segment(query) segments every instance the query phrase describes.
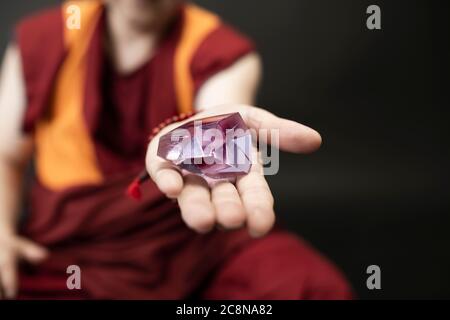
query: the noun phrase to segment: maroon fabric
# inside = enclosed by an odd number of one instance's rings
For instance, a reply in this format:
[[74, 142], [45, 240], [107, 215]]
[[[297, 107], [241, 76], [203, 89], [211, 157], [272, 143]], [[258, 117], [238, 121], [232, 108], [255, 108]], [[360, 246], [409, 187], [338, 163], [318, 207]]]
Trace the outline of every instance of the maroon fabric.
[[179, 12], [177, 17], [167, 30], [152, 58], [143, 66], [127, 75], [118, 75], [103, 49], [103, 37], [105, 33], [105, 22], [103, 18], [94, 35], [88, 53], [88, 69], [86, 83], [86, 97], [85, 114], [96, 148], [96, 152], [99, 166], [106, 176], [138, 167], [142, 168], [144, 161], [148, 136], [152, 129], [164, 120], [177, 114], [177, 103], [174, 84], [173, 62], [175, 49], [182, 27], [182, 12]]
[[[198, 298], [218, 300], [237, 299], [272, 299], [307, 300], [352, 299], [354, 295], [352, 290], [340, 272], [328, 261], [302, 240], [286, 232], [278, 230], [259, 240], [254, 240], [243, 246], [221, 264], [216, 271], [197, 291], [193, 297]], [[45, 299], [87, 299], [92, 298], [85, 289], [68, 291], [66, 285], [67, 275], [56, 276], [52, 274], [41, 273], [38, 277], [34, 274], [22, 274], [21, 283], [20, 299], [33, 299], [37, 297]], [[124, 294], [123, 294], [123, 298], [131, 298]]]
[[[87, 297], [96, 298], [178, 298], [187, 296], [232, 252], [250, 239], [245, 231], [231, 233], [215, 232], [205, 236], [201, 236], [188, 229], [182, 221], [177, 206], [165, 198], [152, 183], [146, 183], [143, 201], [137, 203], [123, 196], [126, 186], [144, 163], [147, 135], [156, 124], [177, 113], [174, 84], [173, 55], [182, 26], [182, 15], [179, 15], [159, 45], [158, 50], [148, 64], [127, 77], [118, 76], [108, 65], [102, 45], [102, 38], [105, 32], [104, 19], [100, 20], [87, 54], [87, 65], [85, 105], [84, 110], [87, 124], [96, 147], [98, 162], [105, 176], [105, 182], [97, 186], [77, 186], [58, 192], [51, 191], [36, 181], [33, 187], [30, 204], [31, 212], [21, 233], [51, 250], [50, 259], [37, 268], [30, 267], [23, 270], [23, 293], [41, 295], [43, 290], [48, 291], [46, 295], [62, 295], [60, 280], [64, 279], [66, 267], [74, 263], [82, 268], [82, 284]], [[43, 28], [57, 25], [61, 18], [57, 11], [50, 11], [20, 22], [18, 44], [23, 53], [25, 73], [34, 75], [26, 78], [27, 89], [39, 85], [46, 89], [30, 97], [26, 118], [33, 124], [46, 114], [48, 101], [42, 97], [50, 97], [54, 78], [54, 70], [59, 68], [60, 61], [45, 61], [46, 68], [36, 71], [37, 58], [45, 58], [41, 47], [31, 38], [41, 26], [43, 20], [49, 20]], [[61, 47], [54, 50], [64, 57], [64, 51]], [[47, 283], [58, 283], [56, 287], [47, 287]], [[41, 39], [41, 42], [51, 43], [53, 39]], [[57, 40], [55, 47], [62, 45]]]
[[47, 107], [50, 101], [52, 86], [59, 67], [64, 58], [65, 52], [63, 41], [63, 21], [60, 8], [45, 10], [19, 22], [15, 29], [15, 41], [20, 50], [25, 83], [26, 83], [26, 95], [28, 104], [23, 123], [24, 132], [31, 133], [34, 129], [36, 120], [45, 116]]
[[[48, 260], [36, 267], [26, 266], [22, 269], [20, 295], [24, 298], [160, 298], [184, 298], [199, 290], [206, 280], [214, 275], [237, 252], [244, 252], [250, 243], [268, 243], [250, 239], [246, 230], [229, 232], [217, 231], [202, 236], [188, 229], [181, 220], [178, 207], [163, 196], [151, 181], [143, 185], [143, 201], [136, 202], [124, 196], [125, 187], [143, 165], [147, 134], [158, 123], [177, 112], [174, 86], [173, 55], [183, 22], [181, 14], [167, 33], [154, 56], [145, 66], [128, 76], [119, 76], [108, 65], [102, 45], [104, 18], [98, 25], [87, 54], [88, 69], [86, 82], [85, 117], [95, 146], [99, 164], [105, 176], [105, 182], [99, 185], [75, 186], [56, 193], [35, 181], [29, 203], [31, 211], [22, 231], [23, 235], [47, 247], [51, 253]], [[39, 40], [54, 51], [50, 56], [58, 59], [51, 60], [32, 36], [39, 33], [43, 37], [49, 26], [59, 26], [61, 15], [51, 11], [20, 23], [18, 42], [24, 62], [27, 90], [30, 94], [25, 127], [30, 128], [45, 115], [52, 92], [53, 80], [64, 53], [60, 39], [53, 39], [51, 34]], [[251, 46], [239, 34], [228, 31], [218, 31], [203, 43], [191, 66], [196, 84], [204, 81], [206, 76], [222, 69], [250, 50]], [[74, 263], [82, 269], [82, 291], [65, 290], [66, 268]], [[222, 36], [229, 46], [227, 50], [215, 50]], [[316, 277], [326, 277], [331, 268], [323, 267]], [[243, 271], [242, 276], [251, 277], [251, 273]], [[278, 275], [274, 274], [267, 281], [276, 280]], [[329, 278], [337, 282], [339, 276]], [[299, 257], [294, 263], [303, 263]], [[237, 278], [241, 271], [235, 268]], [[38, 63], [46, 67], [38, 69]], [[291, 249], [301, 250], [301, 246]]]
[[147, 136], [150, 131], [148, 122], [149, 117], [146, 103], [149, 99], [147, 86], [150, 81], [152, 64], [148, 63], [131, 74], [124, 76], [118, 75], [109, 64], [105, 70], [103, 81], [104, 102], [105, 106], [100, 113], [101, 120], [95, 133], [97, 144], [96, 148], [97, 152], [97, 156], [103, 172], [106, 175], [116, 172], [120, 172], [129, 168], [131, 162], [135, 162], [137, 167], [142, 167], [143, 160], [145, 157], [146, 147], [148, 140]]
[[[98, 186], [71, 188], [60, 194], [56, 194], [39, 185], [34, 187], [31, 202], [32, 211], [23, 234], [51, 250], [50, 259], [33, 271], [34, 277], [48, 279], [51, 274], [56, 279], [64, 279], [66, 267], [72, 264], [80, 266], [82, 273], [82, 289], [89, 298], [180, 298], [185, 297], [195, 290], [228, 255], [249, 240], [245, 231], [226, 233], [217, 231], [207, 235], [199, 235], [187, 228], [181, 220], [177, 206], [163, 198], [153, 183], [148, 183], [143, 190], [143, 198], [140, 203], [123, 196], [124, 186], [131, 180], [131, 174], [108, 181], [105, 185]], [[39, 288], [22, 288], [26, 292], [39, 292]]]
[[286, 232], [275, 231], [265, 237], [252, 242], [235, 254], [222, 265], [210, 282], [202, 292], [202, 297], [206, 299], [340, 299], [351, 299], [353, 294], [351, 289], [340, 272], [322, 256], [303, 241], [295, 236]]

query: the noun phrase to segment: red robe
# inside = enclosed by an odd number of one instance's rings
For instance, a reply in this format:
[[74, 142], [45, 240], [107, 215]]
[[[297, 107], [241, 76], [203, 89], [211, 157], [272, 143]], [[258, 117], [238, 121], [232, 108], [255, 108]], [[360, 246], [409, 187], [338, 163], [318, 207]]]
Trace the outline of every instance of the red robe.
[[[249, 40], [210, 14], [189, 6], [182, 6], [150, 61], [126, 81], [116, 79], [108, 65], [102, 45], [105, 22], [101, 5], [97, 20], [91, 19], [92, 34], [68, 45], [64, 24], [64, 11], [59, 8], [46, 11], [25, 19], [18, 25], [16, 35], [22, 58], [28, 104], [23, 127], [25, 132], [33, 134], [36, 140], [36, 176], [30, 196], [30, 212], [22, 231], [23, 235], [48, 248], [51, 253], [49, 259], [37, 267], [23, 266], [21, 274], [20, 296], [24, 298], [128, 298], [172, 299], [188, 297], [202, 289], [206, 298], [256, 298], [263, 293], [268, 297], [306, 298], [308, 293], [312, 298], [310, 269], [321, 270], [314, 278], [337, 287], [335, 297], [348, 297], [349, 290], [339, 273], [319, 256], [286, 233], [277, 231], [264, 240], [252, 241], [245, 230], [228, 232], [216, 231], [202, 236], [188, 229], [181, 219], [177, 205], [164, 197], [151, 181], [144, 185], [143, 199], [138, 203], [123, 196], [127, 184], [143, 166], [147, 133], [164, 119], [190, 107], [196, 91], [207, 78], [228, 66], [255, 48]], [[276, 288], [269, 279], [283, 276], [263, 273], [272, 272], [269, 253], [280, 254], [280, 248], [298, 248], [283, 257], [286, 263], [306, 263], [304, 272], [286, 297], [287, 288]], [[81, 269], [82, 290], [68, 290], [66, 284], [68, 265], [78, 265]], [[269, 267], [259, 275], [267, 278], [265, 285], [251, 276], [252, 262], [259, 259]], [[232, 285], [240, 274], [255, 283], [250, 290], [237, 290]], [[266, 295], [267, 283], [273, 295]], [[202, 28], [206, 28], [203, 34], [195, 34]], [[80, 49], [86, 38], [86, 49]], [[213, 278], [219, 286], [210, 285]], [[250, 259], [258, 250], [263, 252]]]

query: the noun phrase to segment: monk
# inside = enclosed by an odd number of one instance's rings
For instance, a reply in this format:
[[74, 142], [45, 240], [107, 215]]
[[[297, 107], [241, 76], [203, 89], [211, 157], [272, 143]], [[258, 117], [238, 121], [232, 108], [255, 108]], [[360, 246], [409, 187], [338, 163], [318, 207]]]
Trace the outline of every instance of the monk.
[[[211, 187], [199, 176], [181, 174], [168, 162], [156, 156], [158, 137], [180, 123], [175, 123], [166, 127], [148, 144], [147, 138], [154, 128], [167, 119], [196, 110], [198, 119], [209, 115], [239, 112], [250, 129], [279, 129], [281, 150], [309, 154], [321, 145], [321, 137], [316, 131], [294, 121], [283, 119], [253, 105], [261, 73], [261, 61], [252, 42], [211, 12], [181, 0], [91, 0], [69, 2], [25, 18], [17, 24], [13, 38], [6, 51], [1, 71], [0, 96], [0, 297], [8, 299], [176, 299], [197, 297], [207, 299], [345, 299], [351, 297], [351, 290], [342, 275], [332, 264], [296, 236], [274, 225], [273, 197], [259, 165], [254, 163], [249, 174], [240, 177], [234, 182], [220, 182]], [[126, 187], [145, 165], [152, 179], [142, 185], [142, 199], [136, 201], [125, 196]], [[22, 202], [22, 179], [30, 159], [34, 169], [30, 189]], [[75, 289], [67, 285], [69, 265], [80, 269], [81, 286]], [[21, 219], [19, 214], [21, 202], [26, 203], [27, 212]]]

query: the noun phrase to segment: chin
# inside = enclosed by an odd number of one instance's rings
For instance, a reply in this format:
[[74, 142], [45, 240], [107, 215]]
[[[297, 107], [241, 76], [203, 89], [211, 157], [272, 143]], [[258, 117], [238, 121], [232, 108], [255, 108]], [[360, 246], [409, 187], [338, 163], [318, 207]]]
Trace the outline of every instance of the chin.
[[127, 20], [131, 21], [135, 26], [143, 28], [156, 26], [167, 20], [172, 16], [181, 0], [106, 0], [109, 5], [117, 6], [120, 11], [127, 17]]

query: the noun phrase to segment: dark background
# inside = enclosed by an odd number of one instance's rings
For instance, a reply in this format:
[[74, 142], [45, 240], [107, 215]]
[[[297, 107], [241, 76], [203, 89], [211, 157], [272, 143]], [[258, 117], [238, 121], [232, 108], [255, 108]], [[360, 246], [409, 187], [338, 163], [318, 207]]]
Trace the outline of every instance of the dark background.
[[[314, 155], [306, 156], [282, 154], [279, 174], [269, 178], [275, 197], [279, 220], [311, 243], [334, 261], [348, 277], [360, 298], [450, 298], [450, 260], [449, 141], [448, 47], [449, 35], [447, 21], [450, 14], [447, 1], [414, 0], [380, 1], [350, 0], [290, 0], [270, 1], [256, 0], [222, 1], [196, 1], [221, 15], [226, 20], [254, 39], [264, 60], [264, 82], [260, 91], [259, 104], [278, 114], [310, 125], [322, 134], [324, 142], [322, 149]], [[59, 1], [41, 0], [23, 1], [2, 1], [0, 5], [0, 44], [3, 50], [14, 22], [28, 12]], [[366, 8], [371, 4], [380, 5], [382, 12], [382, 30], [371, 31], [366, 28]], [[369, 291], [366, 287], [366, 267], [372, 264], [380, 265], [382, 290]]]

